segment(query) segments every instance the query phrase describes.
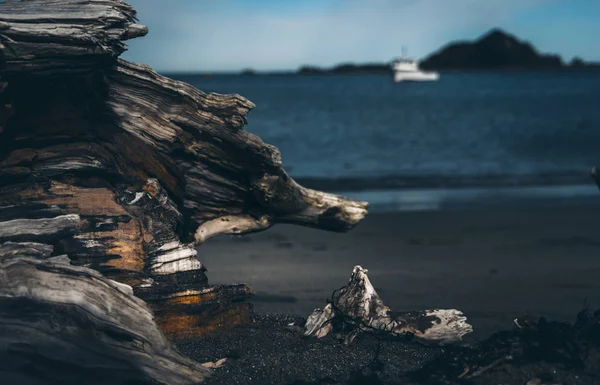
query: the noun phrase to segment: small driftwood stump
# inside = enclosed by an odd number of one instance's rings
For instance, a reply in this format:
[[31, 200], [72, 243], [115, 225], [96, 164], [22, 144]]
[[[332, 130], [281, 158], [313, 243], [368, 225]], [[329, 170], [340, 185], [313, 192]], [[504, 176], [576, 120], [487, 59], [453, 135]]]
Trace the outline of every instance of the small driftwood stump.
[[[56, 286], [54, 290], [60, 298], [37, 311], [37, 304], [43, 305], [44, 296], [28, 294], [28, 306], [19, 309], [3, 308], [4, 316], [21, 319], [23, 334], [35, 314], [57, 314], [58, 324], [39, 325], [45, 332], [64, 324], [75, 329], [64, 330], [74, 344], [60, 346], [113, 346], [109, 339], [123, 338], [118, 349], [147, 340], [153, 344], [131, 348], [151, 354], [165, 346], [147, 310], [113, 280], [131, 286], [134, 294], [149, 304], [161, 329], [173, 338], [197, 337], [219, 328], [252, 321], [251, 305], [243, 301], [253, 294], [246, 285], [210, 286], [196, 247], [219, 234], [242, 234], [264, 230], [277, 223], [291, 223], [335, 231], [348, 231], [367, 214], [365, 203], [301, 187], [284, 172], [279, 151], [243, 129], [248, 113], [255, 105], [241, 96], [204, 93], [187, 84], [166, 78], [147, 67], [117, 59], [125, 49], [124, 40], [145, 35], [147, 28], [137, 23], [134, 8], [120, 0], [30, 0], [0, 2], [0, 253], [2, 288], [17, 297], [26, 289], [33, 292], [54, 283], [30, 278], [36, 276], [72, 282], [74, 287]], [[167, 358], [154, 357], [170, 368], [154, 375], [143, 368], [147, 363], [131, 356], [129, 372], [144, 373], [162, 382], [162, 373], [181, 370], [182, 383], [201, 372], [186, 363], [170, 364], [180, 359], [166, 350]], [[37, 344], [33, 333], [17, 346], [6, 334], [0, 342], [5, 354], [12, 349], [31, 352], [50, 346], [51, 334]], [[85, 292], [91, 303], [61, 305], [68, 295], [59, 291], [63, 287], [71, 293]], [[104, 304], [102, 319], [115, 327], [104, 328], [94, 306], [104, 296], [113, 296], [115, 305]], [[58, 267], [45, 259], [66, 255], [73, 265]], [[137, 321], [114, 313], [119, 306], [143, 317]], [[65, 351], [60, 362], [77, 361], [79, 349]], [[107, 278], [89, 273], [91, 268]], [[119, 357], [117, 351], [106, 356]]]
[[322, 309], [316, 309], [308, 318], [305, 325], [305, 335], [310, 335], [321, 338], [333, 331], [338, 333], [348, 345], [360, 332], [376, 332], [391, 335], [410, 335], [423, 344], [432, 345], [443, 345], [460, 341], [464, 335], [472, 332], [472, 327], [467, 322], [461, 311], [452, 309], [446, 310], [429, 310], [398, 314], [391, 313], [389, 308], [385, 306], [377, 294], [367, 275], [367, 270], [359, 266], [355, 266], [348, 284], [333, 296], [333, 300]]

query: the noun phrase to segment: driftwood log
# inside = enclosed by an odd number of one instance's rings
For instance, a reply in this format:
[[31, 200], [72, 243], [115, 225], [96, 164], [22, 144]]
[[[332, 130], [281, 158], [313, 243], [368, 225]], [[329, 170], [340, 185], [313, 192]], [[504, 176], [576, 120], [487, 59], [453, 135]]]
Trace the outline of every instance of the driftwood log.
[[360, 332], [367, 332], [380, 333], [391, 336], [408, 336], [413, 337], [419, 342], [429, 345], [444, 345], [460, 341], [464, 335], [472, 332], [472, 326], [468, 324], [462, 312], [454, 309], [443, 309], [397, 313], [391, 312], [389, 307], [385, 306], [372, 285], [367, 275], [368, 270], [364, 269], [360, 266], [355, 266], [350, 279], [348, 285], [335, 292], [331, 301], [322, 309], [316, 309], [307, 319], [305, 326], [305, 335], [321, 338], [333, 332], [343, 339], [349, 345]]
[[247, 114], [255, 105], [238, 95], [206, 94], [189, 85], [161, 76], [150, 68], [117, 59], [125, 49], [124, 40], [144, 35], [148, 29], [136, 23], [133, 7], [119, 0], [36, 0], [23, 2], [9, 1], [0, 4], [1, 78], [2, 82], [0, 136], [0, 242], [39, 242], [53, 247], [52, 255], [67, 254], [74, 265], [93, 268], [107, 277], [132, 286], [135, 294], [150, 303], [163, 330], [172, 336], [200, 335], [222, 325], [246, 322], [251, 318], [250, 305], [242, 301], [253, 293], [246, 285], [210, 286], [195, 247], [212, 237], [222, 234], [241, 234], [264, 230], [277, 223], [293, 223], [336, 231], [348, 231], [366, 215], [367, 204], [300, 187], [283, 169], [279, 151], [243, 129]]
[[[134, 8], [120, 0], [31, 0], [0, 2], [0, 290], [2, 297], [0, 344], [0, 381], [17, 378], [19, 383], [72, 382], [55, 374], [62, 368], [72, 368], [74, 373], [99, 373], [86, 383], [104, 379], [111, 383], [125, 383], [124, 377], [168, 383], [187, 383], [201, 379], [206, 371], [173, 352], [161, 333], [174, 338], [197, 337], [223, 327], [252, 321], [251, 304], [244, 302], [253, 292], [244, 284], [210, 286], [197, 247], [210, 238], [223, 234], [242, 234], [264, 230], [277, 223], [291, 223], [335, 231], [348, 231], [367, 214], [367, 204], [302, 187], [284, 172], [279, 151], [243, 129], [247, 114], [255, 105], [239, 95], [206, 94], [189, 85], [162, 76], [150, 68], [120, 60], [127, 39], [143, 36], [148, 28], [137, 23]], [[61, 350], [54, 358], [51, 346]], [[149, 310], [136, 296], [148, 303]]]

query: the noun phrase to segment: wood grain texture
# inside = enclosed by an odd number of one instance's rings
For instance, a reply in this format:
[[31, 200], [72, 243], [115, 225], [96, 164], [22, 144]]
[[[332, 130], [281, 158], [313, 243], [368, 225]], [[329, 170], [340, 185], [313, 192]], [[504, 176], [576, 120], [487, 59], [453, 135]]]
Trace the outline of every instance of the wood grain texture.
[[68, 258], [73, 269], [93, 269], [112, 281], [130, 286], [137, 297], [148, 301], [160, 327], [172, 338], [200, 336], [220, 328], [252, 322], [251, 289], [244, 285], [210, 286], [198, 245], [217, 235], [259, 232], [279, 223], [291, 223], [335, 231], [350, 231], [366, 214], [368, 204], [301, 187], [283, 169], [279, 150], [244, 130], [248, 113], [255, 105], [241, 96], [205, 93], [187, 84], [169, 79], [146, 67], [117, 58], [126, 48], [124, 40], [144, 35], [148, 29], [137, 22], [134, 8], [120, 0], [32, 0], [0, 2], [0, 262], [16, 257], [58, 261]]
[[[144, 302], [133, 295], [132, 288], [107, 279], [92, 269], [72, 266], [63, 260], [16, 256], [0, 263], [0, 379], [6, 384], [42, 383], [47, 384], [80, 384], [85, 375], [85, 384], [126, 384], [131, 383], [198, 384], [210, 373], [202, 365], [182, 356], [173, 348], [154, 321], [153, 314]], [[22, 371], [22, 367], [30, 367], [29, 371]]]
[[43, 1], [5, 2], [0, 4], [0, 40], [4, 46], [5, 71], [20, 73], [25, 72], [46, 75], [62, 73], [87, 72], [92, 68], [104, 66], [113, 61], [126, 49], [124, 40], [145, 35], [148, 28], [136, 23], [136, 13], [131, 6], [124, 2], [116, 0], [45, 0]]

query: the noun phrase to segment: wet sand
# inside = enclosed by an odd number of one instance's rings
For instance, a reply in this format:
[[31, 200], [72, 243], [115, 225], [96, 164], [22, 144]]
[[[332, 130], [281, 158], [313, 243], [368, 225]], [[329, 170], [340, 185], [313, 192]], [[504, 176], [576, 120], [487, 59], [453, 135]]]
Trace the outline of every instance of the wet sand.
[[209, 281], [213, 284], [239, 282], [248, 283], [257, 293], [254, 301], [257, 312], [307, 315], [316, 307], [322, 307], [332, 291], [346, 284], [354, 265], [359, 264], [368, 269], [370, 278], [382, 298], [394, 311], [415, 310], [431, 308], [456, 308], [464, 311], [476, 330], [471, 338], [481, 338], [501, 329], [510, 329], [513, 318], [526, 313], [540, 315], [556, 320], [572, 321], [574, 316], [586, 304], [593, 308], [600, 308], [600, 206], [563, 206], [501, 210], [410, 212], [371, 215], [349, 234], [330, 233], [294, 226], [278, 225], [265, 232], [242, 237], [224, 237], [211, 240], [199, 248], [199, 259], [207, 265]]

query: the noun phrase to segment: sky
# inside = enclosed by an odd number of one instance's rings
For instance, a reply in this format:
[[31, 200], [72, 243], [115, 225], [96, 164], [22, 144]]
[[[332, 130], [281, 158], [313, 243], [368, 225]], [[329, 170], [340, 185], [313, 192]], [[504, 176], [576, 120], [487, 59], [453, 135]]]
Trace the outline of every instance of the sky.
[[128, 42], [129, 50], [123, 57], [128, 60], [148, 64], [162, 72], [220, 72], [237, 71], [248, 68], [260, 71], [294, 70], [303, 65], [331, 66], [346, 62], [387, 62], [400, 55], [403, 45], [407, 48], [409, 57], [423, 58], [452, 41], [475, 39], [492, 28], [499, 27], [535, 45], [541, 52], [558, 53], [568, 61], [577, 55], [587, 60], [600, 61], [600, 0], [126, 0], [137, 9], [140, 23], [149, 26], [149, 35]]

